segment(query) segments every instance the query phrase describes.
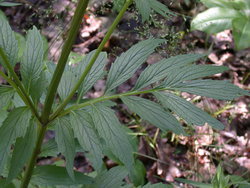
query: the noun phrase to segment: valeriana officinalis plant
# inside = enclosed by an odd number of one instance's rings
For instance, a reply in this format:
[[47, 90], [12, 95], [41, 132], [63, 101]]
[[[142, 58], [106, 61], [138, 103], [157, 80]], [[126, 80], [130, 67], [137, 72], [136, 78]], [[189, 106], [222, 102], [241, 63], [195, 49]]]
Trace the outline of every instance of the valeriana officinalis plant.
[[[133, 76], [135, 72], [164, 40], [151, 38], [136, 44], [116, 58], [107, 73], [106, 87], [104, 95], [93, 99], [82, 100], [87, 91], [100, 79], [105, 75], [104, 69], [107, 62], [107, 53], [102, 51], [104, 46], [107, 42], [129, 6], [134, 2], [142, 17], [143, 21], [149, 19], [148, 12], [155, 11], [166, 17], [169, 10], [156, 0], [134, 0], [113, 1], [119, 11], [117, 16], [97, 49], [84, 56], [77, 66], [68, 66], [67, 61], [89, 0], [79, 0], [61, 54], [56, 66], [51, 65], [45, 58], [44, 42], [37, 28], [34, 27], [27, 32], [25, 48], [20, 58], [17, 40], [6, 19], [1, 15], [0, 20], [0, 64], [4, 68], [0, 70], [0, 75], [8, 84], [0, 85], [0, 172], [1, 176], [0, 187], [14, 186], [24, 188], [28, 187], [61, 186], [86, 187], [115, 187], [126, 186], [123, 178], [128, 177], [131, 187], [141, 186], [145, 188], [154, 186], [149, 184], [144, 186], [143, 165], [134, 155], [137, 151], [137, 140], [129, 134], [130, 130], [121, 124], [112, 108], [116, 104], [110, 100], [119, 99], [133, 112], [137, 114], [144, 120], [164, 131], [170, 131], [176, 134], [187, 135], [185, 128], [177, 120], [173, 113], [182, 118], [189, 124], [201, 126], [207, 123], [215, 129], [223, 129], [223, 124], [189, 102], [179, 96], [177, 92], [188, 92], [194, 94], [222, 100], [230, 100], [249, 93], [226, 81], [211, 80], [201, 78], [225, 71], [227, 67], [208, 65], [197, 65], [193, 63], [205, 56], [200, 54], [186, 54], [164, 59], [155, 64], [148, 66], [141, 74], [132, 90], [124, 93], [115, 93], [116, 88]], [[97, 174], [87, 175], [73, 170], [75, 153], [79, 151], [84, 152]], [[36, 166], [36, 160], [40, 157], [55, 156], [60, 153], [66, 158], [66, 168], [52, 165]], [[104, 155], [116, 162], [117, 166], [107, 170], [103, 161]], [[55, 138], [43, 143], [45, 134], [48, 129], [55, 131]], [[150, 94], [156, 98], [154, 102], [142, 97], [142, 94]], [[20, 75], [14, 71], [14, 66], [20, 61]], [[166, 186], [158, 183], [157, 187]]]

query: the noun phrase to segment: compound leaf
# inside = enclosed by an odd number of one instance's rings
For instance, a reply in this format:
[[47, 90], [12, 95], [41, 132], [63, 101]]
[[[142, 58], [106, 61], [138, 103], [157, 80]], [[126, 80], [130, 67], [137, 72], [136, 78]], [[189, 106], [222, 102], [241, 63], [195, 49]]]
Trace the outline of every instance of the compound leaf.
[[162, 85], [165, 87], [169, 87], [183, 81], [191, 80], [203, 77], [212, 75], [226, 71], [228, 68], [224, 66], [220, 66], [204, 65], [189, 65], [191, 66], [187, 66], [177, 69], [175, 69], [169, 72], [167, 76], [167, 77], [166, 81], [165, 79]]
[[138, 97], [132, 96], [128, 96], [130, 97], [123, 97], [121, 98], [123, 102], [127, 105], [130, 110], [136, 113], [143, 119], [160, 128], [161, 130], [166, 131], [171, 131], [177, 134], [181, 134], [185, 135], [186, 134], [183, 128], [170, 112], [169, 112], [163, 108], [163, 107], [156, 103], [149, 100]]
[[182, 98], [170, 93], [156, 92], [154, 94], [156, 97], [165, 108], [168, 108], [174, 112], [180, 117], [184, 119], [187, 123], [192, 124], [199, 126], [203, 126], [206, 122], [207, 123], [214, 128], [220, 130], [224, 128], [224, 125], [219, 121], [197, 107], [191, 103]]
[[43, 62], [44, 51], [42, 38], [39, 32], [35, 26], [34, 25], [33, 29], [29, 30], [27, 34], [26, 48], [25, 48], [23, 56], [21, 62], [21, 70], [22, 80], [27, 91], [29, 93], [34, 89], [30, 86], [35, 85], [35, 84], [38, 80], [42, 71], [44, 65]]
[[67, 171], [64, 167], [53, 166], [47, 165], [43, 165], [45, 166], [39, 166], [34, 169], [34, 172], [31, 179], [31, 182], [37, 185], [49, 186], [58, 185], [68, 186], [71, 185], [82, 185], [91, 184], [94, 182], [92, 178], [83, 174], [79, 172], [73, 172], [74, 174], [75, 180], [72, 180], [71, 177], [68, 176]]
[[115, 188], [120, 187], [123, 182], [123, 180], [128, 174], [128, 173], [127, 169], [123, 166], [117, 166], [112, 168], [108, 171], [105, 171], [99, 174], [95, 179], [96, 181], [94, 187], [97, 188]]
[[15, 109], [9, 113], [7, 118], [5, 119], [0, 128], [0, 136], [1, 140], [0, 145], [0, 174], [1, 174], [4, 167], [7, 162], [7, 160], [10, 150], [10, 148], [13, 142], [16, 138], [25, 136], [27, 127], [28, 127], [31, 116], [31, 113], [27, 107], [21, 107]]
[[78, 140], [82, 148], [86, 151], [88, 151], [89, 160], [93, 163], [97, 170], [101, 169], [103, 163], [102, 159], [103, 157], [101, 143], [99, 136], [98, 136], [92, 121], [92, 119], [88, 112], [82, 110], [80, 111], [75, 111], [70, 114], [71, 124], [74, 125], [73, 128], [74, 134], [75, 136]]
[[[0, 16], [0, 48], [2, 48], [5, 52], [8, 58], [8, 59], [13, 67], [14, 67], [15, 63], [16, 64], [18, 56], [18, 44], [15, 37], [15, 33], [12, 30], [6, 19], [1, 15]], [[3, 63], [1, 57], [0, 59], [0, 64], [1, 64], [5, 67]]]
[[61, 117], [63, 118], [58, 118], [55, 123], [55, 135], [56, 133], [55, 139], [57, 143], [59, 152], [60, 152], [65, 156], [66, 160], [66, 168], [69, 175], [72, 179], [73, 181], [74, 179], [74, 175], [73, 168], [75, 152], [76, 151], [75, 146], [74, 136], [73, 131], [71, 126], [70, 121], [68, 117]]
[[149, 66], [143, 71], [138, 79], [134, 88], [134, 90], [142, 89], [143, 88], [164, 78], [175, 69], [179, 69], [184, 66], [188, 64], [192, 63], [205, 56], [205, 54], [187, 54], [185, 55], [180, 55], [176, 56], [166, 59], [164, 59], [157, 63]]
[[25, 163], [27, 162], [32, 154], [32, 152], [36, 142], [36, 137], [37, 133], [36, 128], [37, 127], [34, 121], [32, 120], [31, 119], [30, 124], [24, 137], [17, 138], [12, 156], [10, 166], [9, 172], [7, 180], [9, 182], [17, 176], [20, 172]]
[[232, 27], [232, 20], [241, 16], [240, 12], [232, 9], [217, 7], [213, 7], [215, 8], [211, 8], [197, 15], [193, 20], [191, 24], [191, 29], [194, 30], [200, 30], [205, 32], [209, 34], [212, 34], [220, 32], [224, 30], [229, 29]]
[[173, 86], [172, 88], [180, 91], [187, 92], [197, 95], [202, 96], [204, 96], [216, 99], [223, 100], [232, 100], [235, 98], [245, 95], [250, 95], [249, 92], [242, 89], [228, 82], [229, 81], [212, 80], [206, 79], [208, 80], [195, 80], [183, 83], [178, 84]]
[[92, 118], [95, 126], [101, 138], [105, 141], [104, 145], [123, 163], [124, 163], [127, 168], [130, 169], [132, 168], [134, 163], [133, 154], [133, 148], [130, 142], [129, 141], [128, 136], [116, 116], [114, 112], [114, 111], [107, 107], [102, 105], [96, 105], [92, 107], [90, 115], [92, 116]]
[[119, 57], [116, 60], [112, 65], [108, 75], [106, 87], [106, 92], [110, 91], [130, 78], [141, 65], [160, 43], [164, 42], [164, 40], [158, 39], [149, 39], [145, 41], [143, 41], [133, 46]]

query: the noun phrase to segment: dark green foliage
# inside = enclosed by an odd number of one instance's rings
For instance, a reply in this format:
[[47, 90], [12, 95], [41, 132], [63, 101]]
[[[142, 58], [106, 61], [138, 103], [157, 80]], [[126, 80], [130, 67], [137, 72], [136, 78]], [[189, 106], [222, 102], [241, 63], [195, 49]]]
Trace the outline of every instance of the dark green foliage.
[[[116, 104], [111, 99], [121, 99], [131, 112], [138, 114], [141, 118], [149, 123], [158, 127], [164, 132], [168, 131], [178, 134], [187, 135], [185, 128], [177, 120], [173, 113], [184, 119], [187, 123], [196, 126], [201, 126], [207, 123], [217, 129], [223, 129], [223, 124], [189, 102], [177, 95], [177, 92], [185, 92], [217, 99], [230, 100], [249, 93], [228, 82], [201, 78], [225, 71], [228, 68], [209, 65], [197, 65], [193, 63], [206, 55], [202, 54], [191, 54], [181, 55], [164, 59], [153, 65], [148, 66], [141, 74], [132, 90], [122, 93], [115, 94], [116, 88], [131, 78], [147, 59], [164, 40], [151, 38], [138, 43], [118, 57], [107, 72], [106, 90], [102, 97], [94, 99], [83, 99], [84, 95], [90, 90], [97, 81], [106, 75], [105, 67], [108, 61], [106, 52], [101, 52], [104, 45], [109, 38], [125, 11], [133, 0], [115, 1], [115, 8], [121, 11], [99, 48], [82, 57], [74, 66], [67, 65], [65, 69], [62, 63], [58, 63], [57, 68], [46, 61], [45, 54], [44, 42], [38, 30], [34, 27], [28, 31], [25, 41], [25, 47], [21, 51], [19, 43], [5, 18], [0, 15], [0, 62], [5, 71], [0, 70], [0, 74], [10, 85], [0, 85], [0, 174], [5, 178], [0, 181], [0, 186], [7, 182], [11, 185], [13, 179], [17, 177], [22, 180], [22, 187], [27, 187], [30, 179], [35, 186], [70, 186], [87, 185], [91, 187], [112, 187], [127, 186], [124, 180], [126, 176], [133, 185], [145, 188], [166, 186], [162, 184], [150, 185], [144, 185], [145, 167], [136, 157], [138, 146], [137, 140], [131, 136], [131, 131], [120, 122], [113, 108]], [[136, 5], [142, 15], [143, 22], [148, 19], [151, 10], [165, 16], [169, 12], [159, 1], [148, 0], [144, 2], [137, 0]], [[96, 173], [93, 177], [87, 176], [73, 170], [75, 153], [82, 152], [90, 161]], [[32, 173], [37, 157], [57, 156], [64, 155], [66, 162], [66, 167], [52, 166], [37, 166]], [[55, 138], [48, 141], [41, 147], [47, 127], [55, 131]], [[105, 156], [111, 159], [119, 166], [107, 170], [103, 160]], [[20, 59], [20, 77], [16, 75], [13, 68]], [[156, 102], [143, 98], [141, 94], [151, 94]], [[53, 95], [53, 89], [58, 94], [56, 100]], [[50, 91], [52, 93], [49, 99], [44, 100]], [[25, 175], [21, 173], [24, 166], [26, 170]], [[68, 56], [60, 62], [66, 63]], [[63, 48], [69, 50], [70, 45]], [[10, 151], [13, 145], [13, 152]], [[10, 165], [6, 164], [10, 160]]]
[[250, 18], [249, 14], [250, 6], [250, 0], [239, 0], [235, 1], [221, 0], [201, 0], [209, 9], [197, 15], [192, 22], [191, 26], [193, 30], [200, 30], [205, 32], [211, 34], [217, 33], [227, 29], [232, 29], [235, 43], [236, 49], [239, 50], [250, 47]]

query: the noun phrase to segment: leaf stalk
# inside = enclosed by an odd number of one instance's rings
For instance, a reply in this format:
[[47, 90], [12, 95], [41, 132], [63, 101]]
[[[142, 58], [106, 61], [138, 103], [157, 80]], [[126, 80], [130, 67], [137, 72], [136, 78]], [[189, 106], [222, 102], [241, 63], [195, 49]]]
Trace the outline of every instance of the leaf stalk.
[[67, 115], [68, 114], [75, 110], [77, 110], [85, 107], [88, 106], [92, 105], [96, 103], [103, 102], [109, 100], [116, 99], [127, 96], [143, 94], [152, 93], [152, 92], [168, 90], [170, 88], [153, 88], [155, 89], [151, 89], [142, 91], [132, 91], [119, 94], [108, 96], [103, 96], [98, 98], [92, 99], [89, 101], [79, 104], [74, 105], [66, 109], [56, 116], [57, 115], [51, 116], [50, 121], [53, 121], [55, 118]]

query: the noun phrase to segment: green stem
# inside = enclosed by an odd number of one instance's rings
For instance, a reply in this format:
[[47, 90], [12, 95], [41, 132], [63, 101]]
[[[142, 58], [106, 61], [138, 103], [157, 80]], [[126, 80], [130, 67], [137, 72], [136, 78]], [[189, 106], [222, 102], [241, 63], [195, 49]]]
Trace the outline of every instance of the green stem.
[[36, 161], [38, 156], [40, 152], [44, 137], [46, 132], [47, 126], [45, 126], [39, 125], [38, 136], [35, 147], [33, 151], [32, 156], [28, 163], [21, 186], [21, 188], [27, 188], [29, 184], [33, 171], [35, 164], [36, 166]]
[[103, 96], [98, 98], [92, 99], [91, 100], [84, 103], [74, 105], [61, 112], [61, 113], [57, 115], [55, 114], [50, 117], [50, 121], [53, 121], [56, 117], [61, 116], [59, 117], [64, 116], [70, 113], [71, 111], [80, 109], [85, 107], [88, 106], [92, 105], [96, 103], [105, 101], [119, 98], [132, 95], [136, 95], [150, 93], [158, 91], [168, 90], [170, 88], [157, 88], [148, 90], [140, 91], [132, 91], [123, 93], [110, 96]]
[[36, 117], [38, 119], [39, 119], [39, 115], [33, 103], [22, 84], [15, 72], [6, 55], [2, 49], [1, 47], [0, 49], [0, 55], [3, 60], [4, 65], [5, 65], [8, 70], [8, 71], [11, 75], [13, 77], [14, 81], [11, 80], [8, 76], [6, 77], [3, 76], [5, 80], [9, 83], [12, 82], [12, 86], [14, 82], [16, 87], [17, 88], [15, 88], [19, 95], [25, 103], [28, 107], [29, 106], [32, 112]]
[[[84, 71], [80, 78], [72, 90], [69, 95], [57, 109], [52, 115], [52, 117], [56, 117], [64, 108], [70, 101], [71, 99], [79, 88], [80, 86], [83, 82], [94, 64], [99, 55], [107, 42], [114, 31], [116, 27], [122, 18], [130, 4], [131, 4], [133, 0], [126, 0], [126, 2], [114, 21], [111, 26], [108, 30], [104, 38], [87, 66]], [[79, 97], [80, 99], [82, 96], [82, 94], [80, 94]]]
[[79, 0], [75, 13], [72, 20], [70, 30], [69, 30], [67, 38], [65, 42], [55, 71], [53, 75], [52, 80], [49, 87], [47, 96], [46, 97], [45, 103], [41, 118], [42, 122], [45, 124], [47, 123], [54, 99], [62, 76], [67, 62], [68, 57], [72, 48], [73, 44], [75, 40], [82, 21], [83, 16], [87, 7], [89, 0]]

